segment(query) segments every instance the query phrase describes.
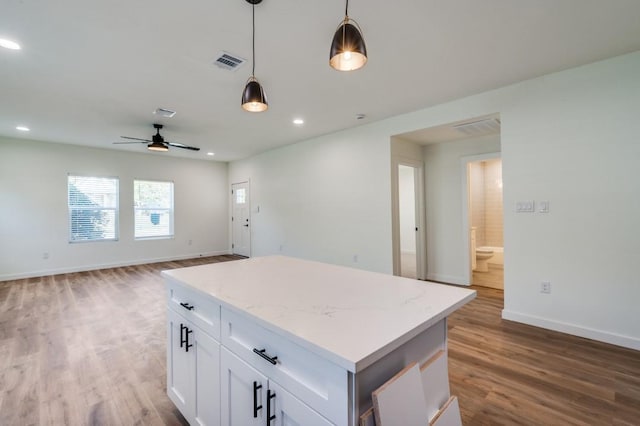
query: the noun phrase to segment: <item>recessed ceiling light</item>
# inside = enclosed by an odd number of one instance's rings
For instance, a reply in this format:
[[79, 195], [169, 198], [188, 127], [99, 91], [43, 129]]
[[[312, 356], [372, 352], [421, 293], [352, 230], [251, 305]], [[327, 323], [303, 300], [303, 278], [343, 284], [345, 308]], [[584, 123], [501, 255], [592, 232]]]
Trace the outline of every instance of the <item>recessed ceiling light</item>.
[[213, 156], [216, 154], [212, 152], [208, 152], [207, 155], [209, 156]]
[[16, 130], [23, 131], [25, 132], [30, 131], [30, 128], [29, 128], [25, 126], [18, 126], [17, 125]]
[[0, 39], [0, 46], [8, 49], [15, 50], [20, 50], [21, 48], [19, 44], [13, 41], [5, 39]]
[[297, 118], [293, 120], [293, 124], [300, 125], [304, 124], [304, 120], [300, 118]]

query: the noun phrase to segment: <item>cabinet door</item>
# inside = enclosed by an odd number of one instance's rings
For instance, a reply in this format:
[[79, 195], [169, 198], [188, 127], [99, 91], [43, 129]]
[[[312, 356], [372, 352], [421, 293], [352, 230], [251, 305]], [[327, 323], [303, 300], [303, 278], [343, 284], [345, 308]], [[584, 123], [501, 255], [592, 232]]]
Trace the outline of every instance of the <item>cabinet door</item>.
[[193, 372], [193, 367], [190, 361], [191, 352], [187, 352], [184, 344], [187, 322], [184, 318], [170, 309], [167, 312], [167, 393], [170, 398], [183, 415], [188, 419], [193, 410], [192, 408], [194, 401]]
[[195, 395], [194, 422], [199, 425], [216, 426], [220, 425], [220, 344], [198, 327], [195, 327], [190, 323], [189, 327], [194, 330], [193, 334], [194, 338], [193, 347], [189, 348], [189, 352], [194, 359], [195, 368], [194, 375]]
[[267, 378], [222, 346], [221, 351], [221, 417], [223, 426], [264, 426], [266, 422], [265, 412], [266, 406]]
[[268, 393], [269, 401], [268, 414], [270, 414], [272, 419], [267, 425], [271, 426], [332, 426], [330, 422], [276, 383], [270, 380]]

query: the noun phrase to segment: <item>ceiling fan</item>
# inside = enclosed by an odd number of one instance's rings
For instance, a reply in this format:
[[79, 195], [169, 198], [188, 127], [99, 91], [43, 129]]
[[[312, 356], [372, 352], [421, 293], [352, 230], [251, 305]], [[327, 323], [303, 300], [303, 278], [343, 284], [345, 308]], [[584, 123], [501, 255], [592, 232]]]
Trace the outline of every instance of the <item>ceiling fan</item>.
[[114, 144], [120, 144], [143, 143], [147, 144], [147, 149], [154, 151], [168, 151], [169, 147], [174, 147], [192, 150], [195, 151], [199, 151], [201, 148], [185, 145], [180, 143], [174, 142], [167, 142], [160, 133], [160, 129], [164, 128], [162, 124], [153, 124], [153, 127], [158, 131], [153, 135], [151, 140], [125, 136], [121, 136], [121, 138], [128, 139], [136, 142], [114, 142]]

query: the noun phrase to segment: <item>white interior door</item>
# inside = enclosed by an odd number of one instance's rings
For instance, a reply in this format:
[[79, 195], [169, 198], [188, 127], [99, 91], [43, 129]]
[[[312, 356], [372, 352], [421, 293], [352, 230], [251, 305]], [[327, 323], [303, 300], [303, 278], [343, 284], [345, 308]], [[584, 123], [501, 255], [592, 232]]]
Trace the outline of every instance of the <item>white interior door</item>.
[[251, 248], [250, 243], [250, 191], [248, 182], [232, 184], [232, 253], [240, 255], [250, 257]]
[[416, 204], [416, 171], [414, 167], [399, 165], [398, 168], [399, 197], [400, 241], [401, 260], [400, 271], [401, 276], [411, 278], [417, 278], [417, 242], [416, 235], [418, 231], [416, 215], [417, 211]]

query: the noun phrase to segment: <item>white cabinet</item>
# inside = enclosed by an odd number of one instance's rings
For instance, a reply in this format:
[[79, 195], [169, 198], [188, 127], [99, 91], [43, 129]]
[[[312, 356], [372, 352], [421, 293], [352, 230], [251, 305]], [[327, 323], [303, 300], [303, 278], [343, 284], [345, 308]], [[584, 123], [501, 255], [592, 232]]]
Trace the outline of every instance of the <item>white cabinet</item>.
[[330, 422], [290, 393], [226, 349], [222, 347], [221, 354], [221, 411], [222, 425], [227, 426], [243, 425], [280, 426], [294, 426], [298, 425], [313, 426], [332, 426]]
[[230, 352], [225, 348], [221, 349], [221, 413], [222, 425], [229, 426], [242, 425], [246, 426], [259, 425], [266, 426], [266, 396], [268, 381], [266, 377]]
[[220, 424], [220, 372], [219, 368], [220, 360], [220, 344], [196, 325], [171, 309], [167, 309], [167, 392], [170, 398], [185, 417], [193, 425], [212, 425], [216, 426]]
[[329, 426], [333, 425], [327, 420], [291, 394], [274, 382], [269, 381], [269, 395], [272, 399], [269, 408], [269, 413], [274, 417], [270, 426]]

